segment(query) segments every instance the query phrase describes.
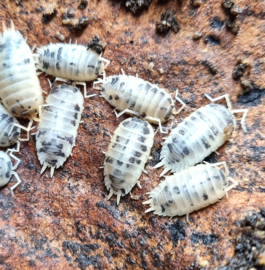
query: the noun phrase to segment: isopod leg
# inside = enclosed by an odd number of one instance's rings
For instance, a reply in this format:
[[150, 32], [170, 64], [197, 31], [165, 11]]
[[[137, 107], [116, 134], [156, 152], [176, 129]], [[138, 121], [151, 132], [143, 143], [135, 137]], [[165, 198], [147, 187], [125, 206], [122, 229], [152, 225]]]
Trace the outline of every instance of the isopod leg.
[[43, 104], [39, 106], [39, 118], [35, 117], [32, 119], [37, 122], [41, 122], [42, 120], [42, 109], [43, 107], [47, 107], [51, 105], [49, 104]]
[[123, 69], [121, 68], [122, 75], [126, 75]]
[[11, 148], [7, 149], [6, 153], [9, 154], [10, 151], [10, 153], [19, 152], [20, 148], [20, 143], [19, 139], [16, 143], [16, 148], [9, 149]]
[[234, 178], [229, 177], [229, 180], [233, 183], [225, 189], [226, 195], [227, 199], [228, 197], [228, 191], [232, 189], [238, 185], [239, 183], [233, 179]]
[[212, 164], [208, 163], [209, 166], [216, 166], [223, 165], [225, 170], [226, 176], [229, 176], [229, 170], [226, 162], [220, 162]]
[[248, 111], [248, 109], [239, 109], [237, 110], [232, 110], [233, 115], [234, 114], [239, 113], [243, 113], [243, 115], [241, 119], [241, 125], [244, 131], [247, 132], [247, 130], [244, 124]]
[[[100, 58], [99, 59], [104, 63], [104, 69], [106, 69], [110, 63], [110, 60], [107, 59], [100, 56]], [[104, 62], [105, 62], [105, 63]]]
[[100, 78], [97, 78], [97, 81], [94, 81], [93, 84], [93, 89], [100, 90], [101, 92], [101, 89], [102, 91], [101, 86], [94, 86], [98, 84], [103, 84], [104, 82], [104, 80]]
[[56, 77], [52, 84], [53, 87], [57, 81], [61, 82], [65, 82], [67, 84], [71, 84], [71, 81], [69, 80], [58, 77]]
[[84, 87], [84, 96], [85, 98], [89, 98], [95, 96], [97, 96], [97, 94], [93, 94], [89, 95], [87, 93], [86, 83], [82, 82], [73, 82], [72, 84], [73, 86], [80, 85]]
[[167, 131], [171, 129], [171, 127], [168, 128], [164, 127], [164, 131], [161, 123], [161, 120], [158, 118], [156, 118], [148, 116], [144, 118], [147, 120], [156, 121], [158, 123], [159, 127], [160, 133], [166, 134], [169, 132]]
[[[142, 188], [142, 187], [139, 181], [137, 181], [137, 185], [141, 190]], [[146, 173], [148, 174], [147, 171]]]
[[14, 123], [12, 128], [9, 133], [9, 135], [10, 135], [14, 126], [18, 127], [25, 131], [26, 131], [27, 135], [26, 138], [23, 138], [19, 137], [19, 140], [22, 141], [29, 141], [29, 133], [31, 129], [33, 123], [33, 119], [32, 118], [29, 122], [29, 123], [27, 128], [19, 124], [15, 123]]
[[21, 161], [20, 159], [13, 155], [12, 151], [9, 155], [14, 159], [16, 160], [16, 163], [13, 167], [12, 165], [12, 170], [16, 170]]
[[131, 114], [135, 115], [140, 116], [140, 114], [136, 112], [129, 109], [126, 109], [124, 110], [119, 113], [116, 112], [116, 110], [114, 110], [115, 113], [117, 118], [124, 114], [125, 113]]
[[17, 180], [17, 183], [10, 188], [12, 196], [14, 196], [13, 190], [21, 183], [21, 179], [20, 178], [16, 172], [12, 171], [12, 175], [14, 175]]
[[174, 108], [174, 111], [171, 113], [175, 114], [179, 114], [186, 106], [186, 104], [182, 101], [183, 100], [179, 98], [178, 95], [178, 88], [176, 91], [175, 98], [178, 102], [179, 100], [180, 105], [181, 103], [182, 105], [180, 109], [176, 111]]
[[230, 111], [232, 110], [232, 106], [229, 94], [227, 94], [220, 96], [216, 98], [212, 98], [209, 94], [203, 94], [212, 102], [214, 102], [221, 99], [225, 98], [227, 103], [227, 106]]
[[2, 29], [4, 33], [7, 29], [6, 25], [4, 21], [2, 21]]

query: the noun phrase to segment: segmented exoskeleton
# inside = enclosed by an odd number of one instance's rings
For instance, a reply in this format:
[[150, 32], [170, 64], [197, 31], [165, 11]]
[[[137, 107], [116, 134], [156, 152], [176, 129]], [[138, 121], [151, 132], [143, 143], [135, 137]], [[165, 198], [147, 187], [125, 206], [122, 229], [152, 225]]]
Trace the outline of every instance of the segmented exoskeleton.
[[96, 79], [99, 75], [103, 75], [105, 78], [105, 70], [110, 61], [104, 58], [94, 50], [91, 50], [86, 47], [82, 45], [74, 44], [69, 44], [57, 43], [55, 44], [51, 44], [37, 48], [37, 53], [34, 55], [37, 63], [37, 68], [46, 73], [53, 76], [65, 81], [69, 80], [78, 82], [85, 86], [85, 97], [87, 96], [86, 89], [85, 81], [91, 81]]
[[231, 104], [228, 94], [215, 99], [212, 99], [208, 96], [212, 101], [222, 98], [226, 98], [228, 106], [228, 109], [224, 106], [216, 104], [209, 104], [201, 108], [194, 112], [180, 123], [177, 127], [171, 130], [171, 134], [165, 139], [160, 155], [161, 162], [154, 167], [156, 168], [164, 166], [164, 170], [160, 176], [164, 175], [168, 171], [175, 172], [194, 165], [202, 161], [206, 157], [216, 150], [230, 138], [235, 127], [235, 122], [234, 113], [243, 112], [244, 114], [241, 122], [244, 129], [245, 129], [243, 124], [248, 110], [231, 110]]
[[10, 188], [12, 196], [14, 196], [13, 191], [21, 182], [21, 180], [17, 173], [14, 171], [18, 166], [20, 162], [20, 160], [16, 157], [13, 154], [11, 150], [10, 156], [14, 158], [17, 162], [14, 166], [12, 166], [12, 162], [8, 154], [2, 151], [0, 151], [0, 187], [1, 187], [7, 184], [10, 180], [12, 175], [14, 175], [17, 180], [17, 183]]
[[66, 159], [70, 155], [75, 142], [83, 108], [84, 99], [80, 91], [75, 87], [63, 84], [53, 88], [46, 99], [46, 103], [43, 107], [43, 111], [40, 118], [41, 118], [36, 135], [36, 145], [38, 157], [41, 164], [43, 164], [41, 175], [47, 167], [51, 167], [51, 178], [53, 175], [54, 169], [62, 166]]
[[35, 117], [38, 113], [40, 104], [43, 104], [43, 100], [42, 91], [35, 67], [34, 59], [31, 51], [25, 40], [19, 31], [15, 30], [13, 22], [11, 20], [11, 28], [7, 28], [3, 22], [3, 32], [0, 36], [0, 97], [3, 104], [8, 111], [14, 116], [31, 119]]
[[107, 151], [104, 163], [104, 179], [106, 187], [110, 192], [108, 198], [109, 200], [113, 194], [117, 195], [117, 204], [119, 204], [120, 198], [130, 192], [135, 185], [140, 177], [150, 153], [154, 138], [154, 133], [153, 129], [149, 123], [138, 118], [129, 118], [122, 122], [115, 131]]
[[[187, 215], [192, 212], [206, 207], [211, 204], [215, 203], [224, 196], [227, 192], [238, 184], [238, 183], [228, 176], [229, 172], [225, 162], [214, 164], [201, 164], [194, 166], [188, 168], [169, 176], [166, 176], [164, 181], [161, 182], [158, 186], [148, 193], [150, 198], [150, 199], [142, 204], [150, 204], [150, 208], [144, 212], [156, 211], [154, 213], [158, 215], [174, 217], [177, 216]], [[225, 173], [219, 168], [216, 166], [223, 164], [225, 168]], [[228, 186], [229, 179], [234, 184]]]
[[20, 134], [20, 129], [18, 120], [7, 111], [1, 103], [0, 106], [0, 147], [6, 147], [10, 146], [14, 144], [18, 141]]
[[177, 92], [175, 98], [183, 105], [177, 112], [174, 107], [174, 102], [171, 96], [163, 89], [140, 78], [132, 76], [128, 76], [123, 74], [124, 75], [117, 75], [106, 77], [104, 81], [100, 79], [93, 84], [100, 84], [100, 88], [94, 87], [96, 89], [100, 89], [103, 97], [113, 106], [118, 110], [121, 111], [117, 116], [118, 117], [125, 113], [141, 116], [151, 123], [159, 124], [160, 130], [163, 133], [168, 133], [163, 131], [161, 124], [172, 118], [172, 114], [178, 114], [185, 106], [182, 100], [177, 97]]

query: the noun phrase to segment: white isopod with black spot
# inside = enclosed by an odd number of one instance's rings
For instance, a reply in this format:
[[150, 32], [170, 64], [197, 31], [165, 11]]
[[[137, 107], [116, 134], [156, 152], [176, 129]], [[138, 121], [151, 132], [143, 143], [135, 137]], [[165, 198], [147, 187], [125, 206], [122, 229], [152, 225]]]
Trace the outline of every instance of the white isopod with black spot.
[[66, 159], [70, 155], [75, 142], [83, 108], [84, 98], [78, 88], [69, 85], [63, 84], [53, 88], [46, 99], [46, 103], [43, 107], [43, 111], [40, 116], [41, 120], [38, 126], [38, 130], [36, 134], [36, 144], [38, 159], [43, 166], [41, 171], [41, 175], [47, 167], [51, 167], [51, 178], [53, 175], [54, 169], [62, 166]]
[[154, 140], [154, 130], [148, 122], [135, 117], [124, 120], [115, 131], [107, 151], [104, 163], [104, 179], [106, 187], [110, 192], [108, 198], [109, 200], [113, 194], [117, 195], [117, 203], [119, 205], [120, 197], [125, 195], [131, 191], [135, 184], [139, 184], [138, 180], [141, 175], [150, 153]]
[[183, 105], [177, 112], [174, 107], [174, 102], [171, 96], [163, 89], [140, 78], [132, 76], [128, 76], [123, 74], [124, 75], [117, 75], [106, 77], [104, 81], [100, 79], [93, 84], [100, 84], [100, 88], [93, 87], [100, 90], [103, 97], [113, 106], [118, 110], [121, 111], [117, 116], [118, 117], [125, 113], [142, 116], [151, 123], [159, 124], [160, 132], [165, 133], [162, 128], [161, 124], [172, 118], [172, 114], [178, 114], [185, 106], [182, 100], [177, 97], [177, 92], [175, 98]]
[[21, 180], [17, 173], [14, 171], [18, 166], [20, 162], [20, 160], [12, 154], [12, 152], [11, 151], [10, 156], [14, 158], [17, 162], [14, 166], [12, 166], [12, 162], [8, 154], [0, 150], [0, 187], [1, 187], [7, 184], [10, 180], [12, 175], [14, 175], [17, 180], [17, 183], [10, 188], [12, 196], [14, 195], [13, 192], [13, 191], [21, 182]]
[[0, 147], [6, 147], [10, 146], [14, 144], [19, 141], [18, 140], [20, 135], [20, 129], [18, 120], [7, 111], [1, 103], [0, 106]]
[[157, 164], [154, 168], [164, 166], [164, 169], [160, 176], [164, 175], [167, 171], [176, 172], [201, 162], [206, 157], [216, 150], [228, 140], [231, 138], [235, 125], [234, 113], [244, 113], [241, 122], [243, 128], [245, 131], [244, 122], [248, 109], [236, 110], [232, 110], [229, 95], [224, 95], [213, 100], [208, 94], [207, 96], [212, 102], [222, 98], [226, 98], [228, 108], [218, 104], [209, 104], [201, 108], [194, 112], [175, 128], [171, 130], [171, 134], [165, 139], [160, 155], [161, 162]]
[[[33, 55], [29, 47], [20, 32], [15, 30], [13, 22], [11, 20], [11, 28], [7, 28], [3, 22], [3, 32], [0, 36], [0, 95], [1, 101], [7, 110], [14, 116], [31, 119], [37, 115], [39, 110], [39, 106], [43, 104], [43, 100], [42, 91], [39, 80], [37, 76]], [[31, 123], [28, 129], [30, 129]]]
[[[229, 172], [225, 162], [213, 164], [200, 164], [196, 166], [193, 166], [169, 176], [166, 176], [164, 181], [161, 182], [158, 186], [148, 193], [150, 198], [150, 199], [142, 204], [149, 204], [150, 208], [144, 212], [156, 211], [154, 213], [158, 215], [174, 217], [177, 216], [187, 215], [192, 212], [206, 207], [217, 202], [220, 199], [231, 189], [235, 187], [238, 183], [228, 176]], [[225, 173], [217, 166], [222, 164], [225, 168]], [[228, 185], [229, 179], [232, 183], [229, 187]]]
[[[34, 55], [37, 62], [37, 68], [46, 73], [55, 77], [73, 81], [81, 82], [85, 87], [84, 81], [91, 81], [96, 79], [99, 75], [103, 75], [105, 78], [105, 70], [110, 61], [104, 58], [94, 50], [91, 50], [83, 45], [73, 44], [69, 44], [57, 43], [55, 44], [51, 44], [38, 48], [37, 49], [37, 54]], [[85, 89], [85, 97], [86, 95], [86, 87]]]

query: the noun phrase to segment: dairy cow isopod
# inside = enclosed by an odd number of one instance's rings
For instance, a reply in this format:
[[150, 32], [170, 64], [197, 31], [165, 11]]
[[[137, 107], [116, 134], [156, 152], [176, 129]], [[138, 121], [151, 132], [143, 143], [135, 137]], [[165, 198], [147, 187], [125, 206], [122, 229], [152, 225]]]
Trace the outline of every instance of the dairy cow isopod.
[[225, 95], [212, 100], [208, 95], [208, 97], [213, 101], [226, 97], [228, 108], [222, 105], [216, 104], [209, 104], [198, 109], [180, 123], [176, 128], [172, 129], [170, 135], [165, 140], [160, 155], [161, 162], [156, 165], [155, 169], [164, 165], [164, 169], [160, 176], [164, 175], [167, 171], [176, 172], [196, 164], [200, 162], [214, 151], [215, 151], [228, 140], [231, 138], [235, 125], [235, 119], [233, 114], [238, 113], [244, 113], [241, 122], [243, 128], [245, 131], [244, 122], [248, 109], [232, 110], [230, 100], [228, 95]]
[[154, 139], [154, 130], [148, 122], [135, 117], [124, 120], [115, 131], [110, 142], [104, 163], [104, 179], [106, 188], [110, 191], [108, 198], [109, 200], [113, 194], [117, 195], [117, 204], [119, 204], [120, 198], [130, 192], [135, 185], [140, 177], [149, 156]]
[[43, 107], [43, 111], [41, 115], [41, 121], [38, 126], [38, 130], [36, 134], [36, 144], [38, 159], [43, 166], [41, 172], [42, 174], [47, 167], [51, 167], [51, 178], [53, 175], [54, 169], [61, 167], [69, 155], [70, 155], [75, 142], [83, 108], [84, 98], [78, 88], [69, 85], [63, 84], [53, 88], [47, 98], [46, 103]]
[[[159, 215], [172, 217], [177, 216], [187, 215], [192, 212], [206, 207], [211, 204], [215, 203], [224, 196], [227, 192], [238, 184], [238, 183], [228, 176], [229, 172], [225, 162], [213, 164], [201, 164], [194, 166], [188, 168], [169, 176], [166, 176], [164, 181], [161, 182], [158, 186], [148, 193], [150, 198], [150, 199], [142, 204], [149, 204], [150, 208], [146, 212], [154, 211], [155, 214]], [[225, 173], [217, 166], [219, 165], [224, 165]], [[233, 183], [229, 186], [228, 181]]]
[[161, 132], [166, 133], [162, 128], [161, 124], [173, 118], [171, 114], [178, 114], [185, 106], [182, 100], [178, 98], [177, 93], [175, 97], [182, 105], [180, 109], [177, 112], [174, 107], [174, 102], [171, 96], [163, 89], [140, 78], [123, 74], [124, 75], [117, 75], [106, 77], [105, 80], [100, 79], [93, 84], [100, 84], [100, 87], [94, 86], [94, 88], [100, 90], [103, 97], [113, 106], [118, 110], [121, 111], [117, 116], [118, 117], [125, 113], [142, 116], [146, 120], [151, 123], [158, 124]]

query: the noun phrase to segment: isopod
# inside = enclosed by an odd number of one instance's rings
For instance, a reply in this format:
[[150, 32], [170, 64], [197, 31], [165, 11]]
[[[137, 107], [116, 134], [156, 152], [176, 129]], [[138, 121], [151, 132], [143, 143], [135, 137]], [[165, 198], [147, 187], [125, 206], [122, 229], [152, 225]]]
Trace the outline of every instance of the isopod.
[[[13, 115], [17, 117], [32, 119], [38, 114], [39, 106], [43, 104], [43, 100], [42, 91], [35, 67], [34, 59], [31, 51], [25, 40], [19, 31], [16, 31], [12, 20], [11, 23], [11, 28], [6, 28], [5, 24], [2, 22], [3, 32], [0, 36], [0, 96], [1, 100], [6, 109]], [[30, 129], [31, 123], [28, 129]]]
[[163, 89], [140, 78], [128, 75], [117, 75], [106, 77], [104, 81], [100, 79], [93, 84], [95, 85], [100, 83], [100, 88], [93, 87], [100, 90], [103, 97], [113, 106], [118, 110], [121, 111], [117, 116], [118, 117], [125, 113], [136, 115], [140, 115], [145, 118], [148, 122], [152, 123], [159, 124], [160, 132], [165, 133], [162, 128], [161, 124], [172, 118], [172, 114], [177, 114], [185, 107], [185, 103], [176, 94], [175, 98], [183, 105], [177, 112], [174, 107], [174, 102], [171, 96]]
[[50, 177], [52, 178], [55, 169], [61, 167], [69, 155], [70, 155], [75, 142], [83, 108], [84, 98], [78, 88], [69, 85], [63, 84], [53, 88], [46, 99], [46, 103], [43, 107], [40, 117], [41, 120], [38, 126], [38, 130], [36, 134], [36, 146], [38, 158], [43, 167], [42, 166], [41, 175], [47, 167], [51, 167]]
[[20, 134], [20, 127], [18, 120], [7, 111], [1, 103], [0, 106], [0, 147], [6, 147], [10, 146], [14, 144], [18, 141]]
[[[74, 44], [69, 44], [58, 43], [54, 44], [50, 44], [39, 48], [37, 48], [37, 54], [34, 55], [37, 63], [37, 68], [46, 73], [55, 77], [78, 82], [91, 81], [96, 79], [100, 75], [105, 76], [105, 70], [109, 63], [109, 61], [93, 50], [91, 50], [86, 47], [82, 45]], [[85, 89], [85, 97], [86, 95], [86, 87]], [[83, 83], [84, 87], [86, 85]]]
[[104, 163], [104, 180], [106, 188], [110, 191], [108, 198], [109, 200], [113, 194], [117, 195], [117, 206], [120, 201], [120, 197], [125, 195], [131, 191], [135, 184], [139, 184], [138, 180], [140, 177], [149, 156], [154, 139], [154, 131], [150, 124], [146, 121], [135, 117], [124, 120], [115, 131], [110, 142]]
[[[225, 162], [221, 162], [214, 164], [201, 164], [194, 166], [188, 168], [169, 176], [166, 176], [164, 181], [161, 182], [158, 186], [148, 193], [150, 199], [142, 204], [149, 204], [150, 208], [144, 212], [156, 211], [154, 213], [158, 215], [174, 217], [177, 216], [187, 215], [192, 212], [206, 207], [217, 202], [220, 199], [231, 189], [235, 187], [238, 183], [230, 177], [228, 177], [229, 173], [227, 166]], [[217, 165], [224, 165], [225, 173]], [[229, 187], [228, 185], [229, 179], [232, 183]]]
[[7, 184], [10, 180], [12, 175], [17, 179], [17, 183], [10, 188], [12, 196], [14, 196], [13, 191], [21, 182], [21, 180], [17, 173], [15, 171], [17, 168], [20, 162], [20, 160], [12, 154], [12, 152], [11, 151], [10, 156], [14, 158], [17, 162], [14, 166], [12, 166], [12, 162], [8, 154], [2, 151], [0, 151], [0, 187], [1, 187]]
[[154, 168], [164, 166], [164, 169], [160, 176], [164, 175], [168, 171], [175, 172], [194, 165], [200, 162], [214, 151], [215, 151], [228, 140], [231, 138], [235, 125], [234, 113], [244, 113], [241, 122], [243, 129], [245, 130], [244, 122], [248, 109], [236, 110], [232, 110], [231, 102], [228, 94], [212, 99], [208, 94], [207, 96], [212, 102], [222, 98], [225, 98], [227, 102], [228, 108], [222, 105], [216, 104], [209, 104], [197, 110], [190, 115], [175, 128], [171, 130], [171, 134], [165, 139], [160, 155], [161, 162], [157, 164]]

